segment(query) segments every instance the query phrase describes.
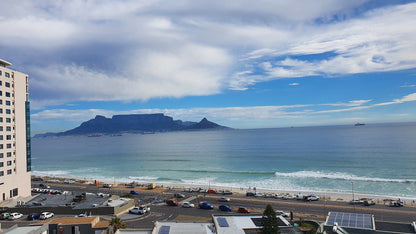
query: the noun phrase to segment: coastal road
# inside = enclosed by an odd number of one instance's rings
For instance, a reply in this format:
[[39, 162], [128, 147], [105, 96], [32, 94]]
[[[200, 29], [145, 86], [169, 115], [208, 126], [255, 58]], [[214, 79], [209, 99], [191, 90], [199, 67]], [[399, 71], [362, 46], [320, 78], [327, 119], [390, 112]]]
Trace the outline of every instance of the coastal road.
[[[271, 198], [247, 197], [242, 194], [234, 194], [230, 196], [231, 201], [226, 203], [217, 201], [223, 195], [208, 195], [204, 196], [197, 193], [190, 193], [182, 192], [186, 197], [195, 196], [199, 197], [191, 202], [197, 205], [199, 201], [207, 201], [211, 203], [215, 206], [215, 210], [203, 210], [194, 208], [171, 207], [164, 204], [154, 205], [151, 206], [151, 213], [146, 217], [138, 217], [136, 221], [128, 221], [128, 225], [134, 227], [153, 225], [153, 221], [160, 220], [169, 221], [175, 219], [180, 216], [188, 216], [206, 218], [211, 218], [212, 214], [225, 214], [217, 209], [220, 204], [227, 204], [234, 208], [231, 213], [235, 213], [239, 206], [250, 208], [253, 212], [262, 213], [268, 203], [276, 210], [282, 210], [289, 213], [291, 210], [295, 215], [295, 219], [302, 217], [319, 221], [324, 221], [329, 211], [336, 212], [360, 213], [373, 214], [376, 220], [382, 221], [403, 222], [407, 223], [416, 220], [416, 207], [390, 207], [380, 204], [372, 206], [353, 206], [344, 201], [321, 201], [307, 202], [295, 200], [286, 200]], [[49, 183], [53, 189], [58, 189], [76, 192], [87, 192], [98, 193], [96, 192], [110, 193], [120, 195], [126, 195], [130, 189], [125, 190], [102, 188], [93, 185], [81, 184], [77, 184]], [[147, 199], [150, 197], [167, 198], [171, 198], [173, 194], [181, 191], [170, 190], [163, 193], [157, 193], [147, 190], [139, 191], [139, 195], [133, 195], [133, 199]], [[39, 182], [33, 182], [34, 187], [38, 186]]]

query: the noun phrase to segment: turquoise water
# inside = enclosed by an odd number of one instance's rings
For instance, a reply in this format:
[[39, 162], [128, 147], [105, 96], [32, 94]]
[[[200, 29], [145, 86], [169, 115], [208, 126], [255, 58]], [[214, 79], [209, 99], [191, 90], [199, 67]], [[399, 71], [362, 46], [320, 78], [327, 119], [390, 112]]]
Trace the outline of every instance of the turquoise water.
[[416, 124], [387, 124], [383, 125], [314, 127], [217, 131], [187, 132], [175, 132], [140, 135], [127, 134], [119, 137], [104, 136], [100, 137], [88, 137], [84, 136], [51, 138], [36, 138], [32, 140], [32, 161], [34, 174], [79, 178], [130, 181], [197, 184], [206, 184], [236, 187], [251, 187], [282, 190], [345, 191], [350, 192], [353, 181], [355, 191], [359, 193], [412, 197], [416, 197]]

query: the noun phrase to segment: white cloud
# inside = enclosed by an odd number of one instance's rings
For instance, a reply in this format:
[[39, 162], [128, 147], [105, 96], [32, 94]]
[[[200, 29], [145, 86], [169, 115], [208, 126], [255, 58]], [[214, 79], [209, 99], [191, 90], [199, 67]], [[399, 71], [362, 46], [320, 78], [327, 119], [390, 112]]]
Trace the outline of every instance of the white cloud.
[[[225, 89], [246, 90], [250, 85], [275, 79], [323, 75], [332, 76], [355, 73], [391, 71], [416, 67], [415, 47], [416, 30], [412, 26], [416, 19], [416, 3], [380, 8], [358, 16], [354, 13], [365, 1], [324, 0], [318, 4], [307, 0], [294, 2], [289, 0], [274, 1], [264, 0], [254, 2], [246, 0], [237, 2], [216, 0], [206, 2], [185, 0], [173, 1], [154, 0], [140, 1], [93, 0], [89, 1], [58, 1], [50, 0], [40, 1], [22, 0], [17, 4], [11, 0], [4, 0], [0, 9], [0, 47], [4, 55], [9, 55], [20, 62], [10, 61], [22, 68], [30, 75], [31, 95], [35, 107], [81, 100], [146, 100], [152, 98], [216, 94]], [[333, 53], [326, 59], [302, 59], [302, 55]]]
[[301, 84], [298, 83], [290, 83], [289, 86], [297, 86]]

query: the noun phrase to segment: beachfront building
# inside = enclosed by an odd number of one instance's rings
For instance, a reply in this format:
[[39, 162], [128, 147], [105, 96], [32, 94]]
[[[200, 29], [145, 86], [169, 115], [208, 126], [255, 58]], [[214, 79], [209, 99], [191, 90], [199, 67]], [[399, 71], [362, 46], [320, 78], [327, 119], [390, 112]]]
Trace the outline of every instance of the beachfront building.
[[28, 92], [28, 75], [14, 70], [10, 70], [11, 63], [0, 59], [0, 202], [11, 199], [22, 197], [27, 197], [31, 195], [31, 186], [30, 175], [31, 167], [30, 144], [30, 122]]

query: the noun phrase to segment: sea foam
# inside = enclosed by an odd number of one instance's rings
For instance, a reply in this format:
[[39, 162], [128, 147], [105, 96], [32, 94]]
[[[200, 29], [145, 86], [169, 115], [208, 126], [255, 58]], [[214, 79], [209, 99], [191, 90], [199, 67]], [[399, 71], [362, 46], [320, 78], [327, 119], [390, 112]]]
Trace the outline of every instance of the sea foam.
[[403, 183], [416, 183], [416, 180], [406, 179], [398, 179], [370, 177], [363, 177], [345, 173], [337, 172], [310, 171], [299, 171], [295, 172], [291, 172], [287, 173], [275, 172], [275, 175], [278, 177], [302, 178], [308, 178], [325, 179], [340, 180], [357, 181], [380, 182]]

